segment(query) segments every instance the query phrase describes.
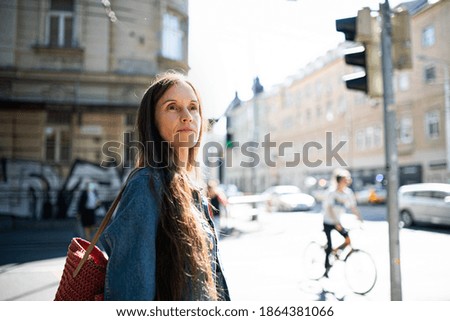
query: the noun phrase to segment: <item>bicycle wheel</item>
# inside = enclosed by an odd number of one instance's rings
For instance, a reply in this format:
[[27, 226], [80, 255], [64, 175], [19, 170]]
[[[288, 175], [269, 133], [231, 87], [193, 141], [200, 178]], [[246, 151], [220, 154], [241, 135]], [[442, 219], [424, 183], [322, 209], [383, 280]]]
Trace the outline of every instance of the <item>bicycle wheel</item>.
[[323, 247], [318, 242], [313, 241], [306, 246], [303, 257], [303, 264], [306, 275], [309, 279], [317, 280], [321, 278], [325, 273], [325, 251]]
[[376, 282], [377, 278], [377, 272], [375, 264], [371, 256], [367, 252], [360, 250], [353, 250], [348, 255], [345, 260], [345, 275], [347, 283], [353, 292], [359, 294], [365, 294], [369, 292], [374, 286]]

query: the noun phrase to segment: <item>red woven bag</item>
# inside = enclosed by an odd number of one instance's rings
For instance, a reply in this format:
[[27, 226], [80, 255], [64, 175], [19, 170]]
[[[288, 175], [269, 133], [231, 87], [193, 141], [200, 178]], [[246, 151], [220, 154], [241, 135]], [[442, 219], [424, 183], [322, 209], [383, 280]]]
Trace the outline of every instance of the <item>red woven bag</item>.
[[81, 238], [73, 238], [69, 246], [62, 277], [57, 291], [55, 297], [55, 301], [94, 301], [103, 300], [104, 287], [106, 271], [107, 259], [101, 250], [96, 245], [92, 250], [82, 268], [74, 277], [74, 273], [84, 256], [90, 244], [89, 242]]
[[[69, 246], [62, 276], [55, 297], [54, 301], [95, 301], [104, 299], [104, 289], [106, 272], [106, 268], [108, 260], [100, 249], [95, 245], [109, 222], [116, 207], [119, 202], [126, 185], [125, 183], [105, 216], [91, 242], [89, 242], [81, 238], [73, 238]], [[134, 169], [129, 175], [127, 181], [131, 178], [138, 169]]]

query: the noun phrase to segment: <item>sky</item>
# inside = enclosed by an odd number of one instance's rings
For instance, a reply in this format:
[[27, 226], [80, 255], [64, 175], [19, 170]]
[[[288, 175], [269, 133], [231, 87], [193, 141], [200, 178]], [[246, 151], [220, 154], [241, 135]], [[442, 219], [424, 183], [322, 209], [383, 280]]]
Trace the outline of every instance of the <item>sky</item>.
[[[374, 10], [378, 10], [381, 1], [370, 0], [189, 0], [189, 64], [191, 68], [188, 76], [198, 87], [205, 109], [205, 115], [209, 118], [221, 117], [237, 91], [241, 100], [251, 99], [253, 79], [258, 76], [265, 89], [280, 83], [317, 58], [324, 55], [344, 40], [344, 34], [335, 30], [335, 20], [355, 16], [358, 10], [364, 7], [369, 7]], [[409, 1], [389, 0], [391, 8], [402, 2]]]

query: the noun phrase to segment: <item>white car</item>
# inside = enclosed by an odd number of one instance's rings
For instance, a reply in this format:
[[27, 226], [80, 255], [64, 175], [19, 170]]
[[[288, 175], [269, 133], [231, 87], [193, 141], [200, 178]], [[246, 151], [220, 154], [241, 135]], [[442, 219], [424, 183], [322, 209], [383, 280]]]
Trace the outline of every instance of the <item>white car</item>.
[[450, 184], [436, 183], [422, 183], [418, 184], [404, 185], [399, 188], [398, 195], [400, 219], [404, 226], [407, 227], [419, 222], [424, 223], [435, 224], [450, 225]]
[[262, 195], [265, 197], [267, 206], [269, 211], [275, 210], [276, 211], [305, 211], [310, 210], [314, 208], [316, 204], [314, 197], [306, 193], [302, 193], [300, 189], [296, 186], [290, 185], [278, 185], [268, 188]]

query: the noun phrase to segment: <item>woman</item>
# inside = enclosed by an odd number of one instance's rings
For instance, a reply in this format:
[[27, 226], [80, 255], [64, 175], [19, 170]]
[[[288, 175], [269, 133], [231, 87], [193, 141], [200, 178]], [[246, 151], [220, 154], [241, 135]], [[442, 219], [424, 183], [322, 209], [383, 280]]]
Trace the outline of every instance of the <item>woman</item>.
[[105, 286], [105, 300], [229, 300], [228, 290], [222, 271], [217, 250], [217, 242], [210, 217], [206, 215], [208, 206], [190, 177], [195, 169], [195, 161], [202, 135], [202, 107], [196, 89], [182, 75], [175, 73], [168, 73], [156, 78], [144, 95], [137, 116], [137, 128], [139, 135], [140, 148], [137, 164], [138, 170], [129, 181], [114, 219], [103, 234], [101, 240], [109, 257]]

